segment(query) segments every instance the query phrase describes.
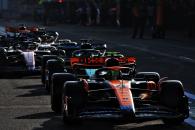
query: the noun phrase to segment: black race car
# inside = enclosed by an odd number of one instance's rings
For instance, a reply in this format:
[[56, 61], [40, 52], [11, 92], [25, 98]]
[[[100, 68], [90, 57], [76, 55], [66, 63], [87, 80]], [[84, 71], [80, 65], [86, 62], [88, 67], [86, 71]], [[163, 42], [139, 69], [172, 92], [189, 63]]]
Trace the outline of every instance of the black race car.
[[19, 25], [21, 26], [11, 27], [5, 27], [5, 31], [6, 35], [2, 35], [0, 38], [0, 47], [1, 47], [0, 51], [2, 55], [0, 55], [0, 71], [2, 76], [8, 72], [12, 73], [13, 72], [25, 73], [28, 72], [32, 73], [33, 72], [40, 72], [41, 62], [43, 55], [58, 55], [58, 54], [62, 55], [66, 54], [61, 50], [57, 50], [57, 49], [54, 45], [56, 40], [57, 40], [59, 34], [57, 32], [53, 31], [49, 31], [45, 29], [36, 27], [27, 27], [23, 25]]
[[20, 43], [16, 43], [8, 46], [6, 47], [1, 47], [0, 50], [1, 55], [0, 56], [0, 69], [1, 75], [4, 75], [6, 73], [18, 72], [18, 74], [25, 73], [27, 72], [28, 73], [40, 72], [42, 63], [42, 57], [45, 55], [56, 55], [61, 54], [59, 55], [64, 55], [66, 54], [62, 51], [56, 50], [58, 49], [54, 46], [48, 45], [44, 45], [36, 42], [28, 41], [21, 41]]
[[53, 44], [58, 40], [59, 34], [58, 32], [48, 30], [44, 28], [36, 27], [28, 27], [24, 25], [21, 25], [17, 26], [9, 26], [5, 27], [5, 30], [6, 36], [10, 43], [14, 43], [13, 44], [22, 42], [23, 41], [27, 41], [38, 42], [44, 44]]
[[43, 70], [42, 71], [42, 76], [44, 85], [46, 89], [46, 90], [50, 91], [51, 83], [51, 78], [54, 73], [65, 72], [74, 73], [73, 70], [73, 66], [71, 65], [72, 59], [76, 58], [87, 57], [101, 57], [102, 55], [99, 50], [89, 49], [83, 49], [81, 50], [77, 50], [72, 53], [72, 57], [61, 57], [52, 55], [48, 56], [44, 56], [43, 58], [45, 58], [42, 60], [47, 60], [47, 61], [45, 65], [46, 66], [42, 66]]
[[[93, 43], [95, 44], [86, 43], [82, 40], [81, 39], [81, 43], [73, 42], [71, 40], [67, 39], [63, 39], [61, 40], [60, 40], [53, 45], [51, 46], [55, 46], [57, 48], [56, 55], [55, 54], [51, 55], [47, 55], [43, 56], [42, 61], [42, 67], [41, 71], [42, 83], [46, 86], [47, 90], [49, 90], [50, 78], [53, 73], [53, 72], [49, 71], [52, 72], [49, 74], [48, 72], [50, 64], [53, 64], [54, 61], [52, 60], [63, 61], [63, 65], [61, 66], [65, 66], [66, 69], [68, 65], [69, 67], [70, 65], [70, 58], [73, 57], [100, 57], [104, 55], [105, 53], [106, 48], [107, 48], [105, 43]], [[63, 52], [65, 53], [65, 56], [60, 54]], [[98, 49], [97, 47], [98, 45]], [[46, 81], [48, 82], [45, 82]]]

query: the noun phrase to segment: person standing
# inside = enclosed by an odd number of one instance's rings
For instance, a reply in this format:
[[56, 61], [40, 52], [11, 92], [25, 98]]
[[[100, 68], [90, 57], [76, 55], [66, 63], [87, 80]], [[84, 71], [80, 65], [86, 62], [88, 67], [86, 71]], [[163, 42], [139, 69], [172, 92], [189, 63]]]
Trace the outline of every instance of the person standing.
[[147, 4], [147, 0], [133, 0], [132, 15], [133, 13], [133, 32], [132, 37], [133, 39], [137, 37], [137, 33], [139, 32], [139, 38], [143, 38], [145, 28], [147, 20], [148, 13]]
[[164, 18], [165, 14], [165, 0], [157, 0], [156, 7], [156, 22], [153, 34], [153, 38], [165, 38], [165, 16]]
[[91, 24], [94, 25], [98, 25], [100, 22], [100, 14], [99, 1], [95, 0], [89, 0], [90, 12]]

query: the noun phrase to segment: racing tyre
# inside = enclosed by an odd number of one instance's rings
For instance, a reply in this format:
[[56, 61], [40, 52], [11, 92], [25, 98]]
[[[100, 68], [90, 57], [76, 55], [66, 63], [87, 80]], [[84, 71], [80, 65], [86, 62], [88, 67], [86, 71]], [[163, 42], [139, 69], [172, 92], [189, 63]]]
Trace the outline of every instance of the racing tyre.
[[60, 113], [62, 112], [61, 107], [62, 109], [61, 105], [62, 107], [62, 92], [64, 84], [67, 81], [76, 81], [76, 79], [74, 75], [67, 73], [54, 73], [52, 76], [51, 94], [51, 108], [54, 112], [59, 113]]
[[139, 72], [135, 75], [135, 79], [137, 80], [141, 80], [154, 81], [156, 83], [158, 83], [160, 79], [160, 74], [156, 72]]
[[44, 55], [42, 58], [42, 60], [41, 67], [42, 65], [41, 70], [41, 80], [44, 85], [45, 83], [45, 74], [46, 64], [48, 60], [53, 59], [57, 59], [57, 56], [53, 55]]
[[180, 116], [173, 118], [167, 118], [163, 119], [163, 122], [166, 124], [180, 124], [184, 122], [184, 118], [185, 120], [189, 115], [189, 109], [188, 98], [184, 95], [184, 91], [183, 86], [181, 82], [177, 80], [166, 80], [168, 81], [163, 81], [160, 86], [161, 87], [160, 98], [160, 103], [165, 106], [178, 113]]
[[[0, 48], [0, 66], [4, 66], [6, 62], [7, 58], [6, 60], [6, 49], [2, 48]], [[0, 79], [1, 77], [1, 76], [5, 75], [3, 74], [5, 73], [0, 72]], [[1, 71], [1, 70], [0, 69], [0, 71]]]
[[46, 64], [46, 70], [47, 70], [45, 74], [45, 86], [46, 90], [50, 92], [51, 80], [52, 74], [62, 72], [64, 72], [64, 66], [63, 61], [58, 60], [54, 59], [50, 60], [48, 60]]
[[87, 97], [87, 93], [82, 84], [80, 81], [70, 81], [65, 83], [64, 90], [62, 97], [62, 108], [63, 120], [65, 124], [69, 124], [69, 125], [77, 123], [77, 124], [82, 122], [81, 121], [78, 117], [79, 111], [84, 107]]

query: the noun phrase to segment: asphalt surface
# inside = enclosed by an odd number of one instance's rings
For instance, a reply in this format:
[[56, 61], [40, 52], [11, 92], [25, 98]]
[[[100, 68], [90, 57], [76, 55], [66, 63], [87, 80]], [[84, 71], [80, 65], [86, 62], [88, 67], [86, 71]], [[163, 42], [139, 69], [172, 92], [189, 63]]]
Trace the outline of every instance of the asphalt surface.
[[[113, 130], [145, 130], [149, 129], [168, 130], [193, 130], [195, 126], [195, 87], [194, 89], [195, 83], [194, 81], [195, 77], [195, 42], [192, 40], [181, 39], [177, 40], [170, 37], [166, 39], [151, 39], [147, 33], [145, 39], [130, 39], [130, 32], [126, 29], [122, 29], [107, 27], [82, 27], [78, 25], [58, 25], [58, 26], [48, 27], [53, 30], [59, 31], [62, 37], [77, 41], [81, 38], [90, 38], [107, 41], [108, 47], [111, 50], [120, 51], [126, 55], [131, 56], [135, 56], [137, 59], [137, 63], [138, 71], [152, 71], [159, 72], [162, 77], [169, 77], [169, 79], [177, 79], [182, 81], [186, 92], [189, 96], [191, 109], [190, 114], [190, 118], [185, 121], [182, 125], [176, 126], [170, 126], [164, 125], [162, 121], [158, 120], [139, 123], [132, 123], [124, 124], [111, 121], [88, 121], [80, 126], [65, 126], [62, 122], [61, 116], [52, 112], [50, 108], [50, 97], [43, 87], [40, 80], [40, 76], [28, 76], [20, 78], [15, 77], [9, 78], [1, 78], [0, 81], [0, 130], [40, 130], [44, 129], [46, 130], [50, 129], [67, 130], [98, 130], [102, 129]], [[16, 23], [16, 20], [11, 22]], [[3, 26], [6, 23], [2, 23]]]

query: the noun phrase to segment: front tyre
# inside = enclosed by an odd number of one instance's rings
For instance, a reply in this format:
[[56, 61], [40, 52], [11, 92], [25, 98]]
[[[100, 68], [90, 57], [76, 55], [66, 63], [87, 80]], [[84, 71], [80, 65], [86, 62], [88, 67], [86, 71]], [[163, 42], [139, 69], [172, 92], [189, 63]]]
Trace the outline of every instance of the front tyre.
[[52, 76], [51, 94], [51, 109], [55, 112], [57, 113], [61, 113], [62, 112], [61, 107], [62, 109], [61, 105], [62, 107], [62, 96], [64, 83], [66, 83], [68, 81], [75, 81], [77, 80], [74, 75], [67, 73], [54, 73]]
[[55, 55], [45, 55], [42, 57], [41, 70], [41, 80], [44, 85], [45, 83], [45, 78], [46, 80], [45, 75], [46, 65], [48, 60], [53, 59], [57, 59], [57, 56]]
[[45, 75], [46, 79], [45, 80], [45, 87], [48, 92], [50, 92], [51, 86], [51, 82], [52, 78], [51, 80], [53, 74], [56, 73], [64, 72], [64, 66], [63, 61], [52, 59], [54, 60], [48, 60], [47, 63], [46, 68], [47, 72], [46, 70], [47, 73]]
[[62, 98], [63, 103], [62, 108], [63, 106], [63, 120], [65, 124], [80, 123], [81, 123], [79, 117], [78, 118], [79, 113], [85, 105], [87, 97], [87, 93], [85, 89], [84, 88], [82, 83], [78, 81], [70, 81], [65, 83], [64, 90]]
[[160, 85], [161, 89], [160, 96], [160, 103], [165, 106], [175, 111], [180, 116], [173, 118], [167, 118], [163, 119], [163, 120], [165, 124], [180, 124], [184, 122], [184, 118], [185, 120], [189, 115], [189, 109], [188, 98], [184, 95], [184, 91], [183, 86], [181, 82], [176, 80], [166, 80], [168, 81], [163, 81]]

